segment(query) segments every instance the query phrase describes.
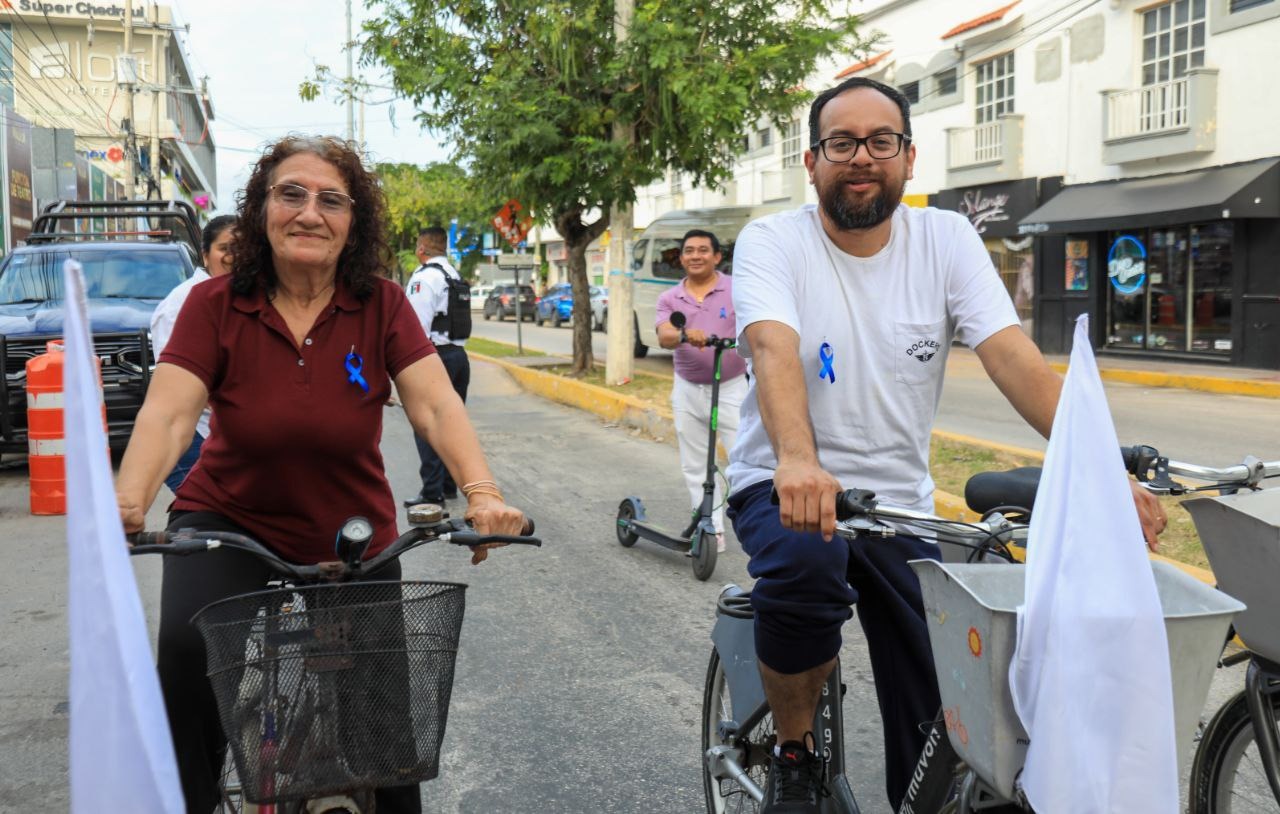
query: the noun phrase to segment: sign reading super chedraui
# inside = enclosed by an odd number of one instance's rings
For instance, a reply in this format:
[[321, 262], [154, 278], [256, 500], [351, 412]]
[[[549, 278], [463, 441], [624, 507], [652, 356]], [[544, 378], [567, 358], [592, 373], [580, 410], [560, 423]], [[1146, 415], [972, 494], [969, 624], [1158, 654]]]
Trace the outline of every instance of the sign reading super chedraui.
[[1017, 222], [1036, 208], [1037, 190], [1037, 179], [1021, 179], [1014, 181], [944, 190], [930, 197], [932, 204], [938, 208], [954, 211], [966, 217], [982, 237], [1002, 238], [1018, 236]]
[[[123, 5], [88, 2], [81, 0], [77, 2], [45, 2], [41, 0], [18, 0], [16, 11], [26, 13], [90, 16], [95, 17], [114, 17], [123, 19], [127, 12]], [[136, 4], [133, 9], [133, 18], [146, 20], [146, 11], [145, 4]], [[0, 6], [13, 8], [12, 0], [0, 4]]]
[[31, 123], [12, 111], [5, 110], [5, 136], [6, 178], [8, 189], [7, 205], [9, 234], [9, 246], [15, 246], [28, 237], [31, 231], [34, 217], [32, 183]]

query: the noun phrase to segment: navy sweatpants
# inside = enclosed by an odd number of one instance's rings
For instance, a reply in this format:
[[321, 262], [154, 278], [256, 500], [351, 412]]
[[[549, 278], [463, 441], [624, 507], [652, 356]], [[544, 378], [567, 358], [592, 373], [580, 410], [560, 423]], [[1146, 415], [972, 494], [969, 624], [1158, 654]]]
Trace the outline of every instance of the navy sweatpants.
[[884, 730], [887, 793], [894, 810], [900, 804], [940, 702], [918, 579], [907, 564], [908, 560], [940, 557], [935, 545], [910, 536], [823, 540], [821, 534], [798, 532], [782, 527], [778, 507], [770, 502], [771, 480], [738, 491], [729, 498], [729, 513], [736, 535], [750, 558], [748, 572], [757, 580], [750, 596], [755, 616], [755, 641], [759, 660], [780, 674], [802, 673], [835, 657], [841, 648], [841, 626], [851, 617], [854, 603], [867, 641]]

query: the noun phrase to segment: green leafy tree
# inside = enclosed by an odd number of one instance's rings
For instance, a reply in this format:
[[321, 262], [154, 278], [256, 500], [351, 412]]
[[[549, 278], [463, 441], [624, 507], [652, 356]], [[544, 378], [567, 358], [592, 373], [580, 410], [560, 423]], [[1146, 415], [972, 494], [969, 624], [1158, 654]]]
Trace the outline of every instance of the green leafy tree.
[[[393, 249], [401, 259], [402, 271], [408, 271], [417, 266], [414, 250], [418, 233], [427, 226], [438, 225], [448, 229], [452, 220], [457, 219], [460, 231], [465, 230], [465, 235], [459, 242], [459, 250], [477, 248], [487, 224], [489, 214], [497, 208], [491, 196], [486, 196], [464, 169], [453, 164], [436, 162], [423, 167], [405, 163], [384, 163], [374, 167], [387, 199], [388, 232]], [[480, 258], [478, 250], [463, 254], [460, 272], [467, 277]]]
[[[701, 185], [716, 186], [731, 175], [734, 154], [746, 129], [763, 116], [781, 127], [809, 97], [801, 88], [822, 56], [861, 49], [853, 17], [832, 15], [831, 5], [808, 0], [636, 0], [628, 37], [619, 45], [613, 34], [614, 3], [601, 0], [369, 0], [377, 16], [365, 24], [364, 59], [386, 66], [396, 91], [415, 102], [419, 123], [452, 139], [457, 155], [476, 171], [476, 181], [499, 197], [513, 197], [532, 208], [536, 220], [553, 225], [565, 241], [574, 299], [574, 370], [583, 372], [592, 366], [585, 250], [609, 225], [610, 206], [634, 201], [636, 188], [655, 181], [671, 166]], [[611, 138], [614, 122], [633, 128], [633, 144], [621, 143]]]

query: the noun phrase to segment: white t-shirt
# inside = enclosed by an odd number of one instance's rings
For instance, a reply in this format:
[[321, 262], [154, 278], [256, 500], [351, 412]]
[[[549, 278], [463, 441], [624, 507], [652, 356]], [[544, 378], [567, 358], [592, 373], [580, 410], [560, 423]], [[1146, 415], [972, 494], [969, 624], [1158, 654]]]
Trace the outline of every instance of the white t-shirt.
[[430, 258], [412, 274], [406, 285], [406, 294], [411, 305], [432, 342], [437, 346], [450, 344], [464, 346], [466, 340], [451, 340], [447, 335], [430, 330], [435, 315], [447, 313], [448, 303], [447, 287], [444, 275], [434, 264], [441, 266], [450, 277], [460, 279], [460, 275], [443, 255]]
[[[171, 337], [178, 316], [187, 297], [194, 286], [212, 277], [202, 268], [197, 268], [192, 276], [175, 287], [158, 305], [152, 315], [150, 323], [150, 332], [153, 350], [153, 360], [158, 358]], [[211, 410], [207, 407], [202, 412], [197, 423], [196, 430], [202, 437], [207, 439], [210, 433]]]
[[[773, 320], [792, 327], [800, 336], [799, 350], [820, 464], [846, 487], [871, 489], [889, 504], [930, 512], [934, 485], [928, 471], [929, 443], [943, 384], [947, 356], [953, 336], [973, 348], [1001, 329], [1018, 324], [1016, 312], [980, 238], [966, 219], [956, 213], [900, 205], [893, 215], [890, 241], [877, 255], [859, 259], [840, 250], [825, 234], [815, 205], [758, 219], [742, 231], [735, 246], [733, 294], [740, 340], [751, 323]], [[778, 462], [759, 413], [755, 375], [741, 410], [739, 433], [726, 471], [734, 492], [773, 476]], [[750, 347], [741, 340], [738, 353], [750, 360]]]

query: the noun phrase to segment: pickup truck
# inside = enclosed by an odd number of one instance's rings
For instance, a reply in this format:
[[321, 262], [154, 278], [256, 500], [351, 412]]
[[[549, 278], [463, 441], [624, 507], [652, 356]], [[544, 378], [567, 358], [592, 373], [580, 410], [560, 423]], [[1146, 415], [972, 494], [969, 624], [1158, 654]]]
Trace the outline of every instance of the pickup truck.
[[[198, 261], [199, 234], [195, 214], [184, 202], [118, 201], [114, 202], [59, 202], [49, 205], [36, 220], [27, 244], [14, 250], [0, 262], [0, 359], [3, 363], [3, 376], [0, 380], [0, 453], [27, 452], [25, 362], [45, 352], [47, 341], [62, 337], [64, 308], [63, 264], [73, 258], [83, 265], [90, 322], [96, 353], [101, 362], [110, 446], [117, 449], [125, 447], [155, 366], [149, 335], [150, 316], [161, 300], [177, 285], [193, 274]], [[154, 228], [176, 220], [176, 229]]]

